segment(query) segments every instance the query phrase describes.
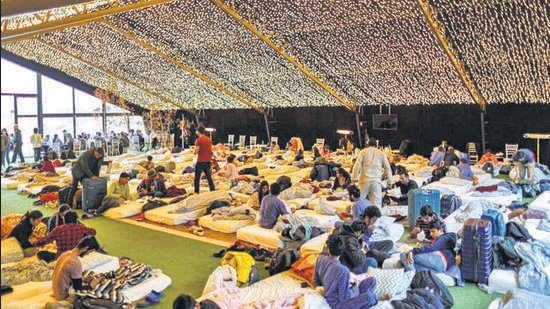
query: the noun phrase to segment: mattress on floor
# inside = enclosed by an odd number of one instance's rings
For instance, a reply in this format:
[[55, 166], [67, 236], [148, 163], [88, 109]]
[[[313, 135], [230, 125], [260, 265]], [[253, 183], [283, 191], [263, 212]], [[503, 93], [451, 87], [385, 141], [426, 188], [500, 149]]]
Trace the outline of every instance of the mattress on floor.
[[244, 227], [255, 224], [255, 220], [214, 220], [210, 214], [206, 215], [200, 217], [198, 223], [202, 227], [207, 228], [211, 230], [220, 232], [225, 233], [234, 233], [238, 230]]
[[395, 243], [400, 240], [404, 233], [404, 225], [400, 223], [396, 223], [382, 224], [381, 219], [389, 217], [384, 217], [379, 218], [376, 224], [376, 228], [373, 233], [370, 239], [372, 241], [392, 240]]
[[[351, 201], [347, 200], [345, 200], [327, 201], [326, 198], [323, 198], [326, 203], [334, 208], [338, 214], [345, 213], [349, 213], [352, 205]], [[319, 206], [320, 202], [320, 198], [316, 198], [316, 199], [311, 200], [307, 205], [309, 209], [314, 209]]]
[[298, 209], [294, 214], [298, 217], [305, 220], [312, 226], [318, 227], [326, 229], [334, 226], [335, 223], [341, 221], [338, 215], [328, 215], [320, 214], [313, 210], [305, 209]]
[[466, 184], [460, 185], [452, 184], [448, 184], [437, 181], [438, 182], [433, 182], [422, 187], [422, 189], [429, 189], [436, 190], [440, 191], [441, 196], [449, 194], [453, 194], [461, 196], [464, 195], [472, 189], [472, 184]]
[[178, 225], [186, 223], [192, 220], [196, 220], [206, 212], [206, 207], [200, 208], [196, 210], [190, 212], [184, 213], [176, 213], [174, 214], [169, 212], [176, 209], [181, 204], [177, 203], [178, 204], [169, 205], [150, 210], [145, 212], [145, 218], [148, 220], [159, 223], [169, 225]]
[[129, 301], [133, 302], [145, 297], [153, 290], [158, 291], [162, 291], [172, 284], [172, 279], [165, 274], [159, 269], [155, 269], [151, 272], [152, 276], [146, 279], [142, 282], [134, 286], [129, 287], [121, 291], [121, 292]]
[[[481, 174], [474, 174], [474, 176], [478, 178], [478, 183], [481, 185], [489, 185], [491, 184], [493, 180], [493, 176], [491, 174], [483, 172], [485, 173]], [[502, 181], [501, 179], [499, 182]]]
[[380, 209], [382, 215], [385, 216], [399, 215], [404, 216], [408, 216], [408, 206], [402, 205], [395, 206], [389, 205], [391, 206], [387, 206]]
[[550, 218], [550, 191], [546, 191], [542, 193], [537, 197], [537, 198], [530, 203], [528, 207], [529, 209], [538, 210], [545, 212], [546, 212], [548, 218]]
[[319, 254], [321, 253], [330, 234], [331, 233], [324, 233], [311, 239], [303, 244], [300, 248], [300, 255], [302, 256], [310, 254]]
[[241, 202], [242, 203], [247, 203], [250, 197], [250, 195], [229, 190], [228, 192], [232, 197], [233, 198], [237, 201]]
[[81, 262], [83, 270], [92, 270], [97, 273], [102, 273], [117, 269], [121, 266], [119, 264], [119, 260], [117, 257], [99, 253], [94, 251], [93, 251], [83, 257], [78, 257]]
[[[139, 214], [142, 210], [143, 206], [148, 202], [143, 199], [138, 199], [131, 201], [127, 201], [120, 206], [111, 208], [104, 212], [103, 215], [108, 218], [117, 219], [130, 217]], [[173, 198], [163, 198], [159, 200], [169, 203]]]
[[265, 168], [258, 171], [260, 176], [270, 176], [279, 175], [279, 176], [283, 175], [287, 175], [300, 170], [301, 169], [296, 166], [289, 165], [286, 165], [282, 166], [278, 166], [274, 168]]
[[236, 235], [237, 239], [249, 242], [254, 244], [258, 244], [272, 249], [276, 249], [284, 246], [284, 244], [280, 238], [280, 233], [272, 229], [268, 229], [262, 228], [258, 223], [253, 225], [247, 226], [237, 230]]
[[517, 272], [512, 269], [496, 269], [491, 272], [488, 280], [488, 284], [490, 289], [498, 293], [505, 294], [509, 290], [516, 288], [518, 288], [519, 284], [517, 278]]
[[545, 239], [549, 240], [550, 238], [550, 232], [545, 231], [538, 229], [537, 228], [541, 221], [541, 219], [526, 219], [524, 225], [524, 226], [535, 240], [541, 240]]
[[[510, 192], [505, 193], [501, 192], [502, 195], [498, 196], [490, 196], [483, 194], [485, 193], [480, 194], [480, 192], [476, 192], [472, 191], [460, 196], [463, 204], [465, 204], [473, 200], [485, 200], [490, 201], [496, 204], [506, 206], [511, 205], [513, 201], [517, 201], [517, 195]], [[479, 195], [481, 196], [474, 196]]]
[[3, 177], [0, 181], [1, 188], [6, 189], [17, 189], [19, 185], [24, 183], [28, 183], [28, 181], [20, 181], [16, 179], [4, 178]]

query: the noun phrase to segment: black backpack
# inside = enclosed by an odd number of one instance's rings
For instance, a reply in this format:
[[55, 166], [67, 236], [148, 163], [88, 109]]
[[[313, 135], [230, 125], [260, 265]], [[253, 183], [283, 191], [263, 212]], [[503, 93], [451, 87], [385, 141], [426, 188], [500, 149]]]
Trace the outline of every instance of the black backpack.
[[484, 164], [482, 168], [485, 172], [490, 174], [493, 175], [494, 169], [494, 167], [492, 163], [490, 162], [488, 162]]
[[69, 204], [72, 208], [73, 204], [71, 200], [71, 202], [69, 202], [69, 195], [72, 188], [72, 185], [68, 185], [64, 187], [60, 189], [59, 188], [58, 195], [59, 201], [59, 205], [65, 204]]
[[286, 176], [281, 176], [275, 181], [280, 185], [281, 189], [281, 192], [286, 189], [291, 187], [292, 185], [292, 183], [290, 177]]
[[297, 250], [285, 248], [278, 248], [275, 252], [271, 258], [269, 265], [267, 269], [269, 272], [270, 276], [280, 273], [287, 270], [291, 268], [292, 264], [300, 258], [300, 254]]
[[432, 175], [431, 182], [439, 181], [441, 178], [445, 177], [448, 170], [448, 167], [444, 166], [440, 167], [439, 167], [434, 170], [433, 169]]
[[506, 235], [507, 237], [511, 237], [517, 241], [527, 241], [533, 239], [528, 230], [522, 226], [512, 221], [511, 221], [506, 224]]
[[255, 167], [244, 168], [241, 170], [239, 172], [240, 175], [245, 175], [247, 174], [257, 176], [259, 175], [259, 172], [257, 166], [253, 166]]
[[454, 301], [452, 296], [447, 288], [443, 282], [437, 277], [436, 273], [432, 270], [425, 270], [423, 271], [417, 271], [415, 275], [412, 280], [411, 285], [410, 285], [412, 289], [424, 289], [427, 287], [434, 291], [434, 295], [438, 296], [442, 303], [445, 308], [450, 308], [454, 305]]
[[506, 237], [495, 236], [493, 239], [493, 267], [496, 269], [511, 267], [518, 267], [521, 265], [522, 261], [521, 257], [519, 256], [514, 248], [516, 242], [514, 238], [510, 237]]

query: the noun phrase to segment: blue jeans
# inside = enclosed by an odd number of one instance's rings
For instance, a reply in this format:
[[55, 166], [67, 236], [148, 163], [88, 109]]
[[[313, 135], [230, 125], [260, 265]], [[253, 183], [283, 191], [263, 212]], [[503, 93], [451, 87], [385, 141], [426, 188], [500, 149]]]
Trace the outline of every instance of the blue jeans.
[[366, 273], [369, 267], [375, 268], [379, 267], [378, 266], [377, 260], [371, 257], [367, 257], [364, 263], [359, 265], [358, 265], [352, 269], [350, 269], [350, 271], [356, 274], [362, 274]]
[[415, 269], [419, 271], [431, 269], [436, 272], [441, 273], [445, 271], [445, 262], [442, 255], [438, 252], [429, 252], [425, 253], [421, 253], [413, 256], [414, 261], [413, 265]]

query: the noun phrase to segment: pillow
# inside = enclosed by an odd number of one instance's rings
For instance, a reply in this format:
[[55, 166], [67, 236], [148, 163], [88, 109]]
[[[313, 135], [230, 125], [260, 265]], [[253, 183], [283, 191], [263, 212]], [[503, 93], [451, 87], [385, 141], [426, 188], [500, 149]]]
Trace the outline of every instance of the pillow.
[[367, 273], [367, 277], [374, 277], [377, 282], [375, 294], [378, 296], [385, 294], [388, 294], [392, 298], [397, 295], [402, 294], [408, 289], [415, 274], [415, 271], [411, 271], [405, 272], [404, 269], [387, 269], [369, 268]]
[[320, 202], [318, 206], [316, 208], [315, 206], [315, 211], [320, 214], [327, 215], [335, 215], [337, 214], [335, 208], [331, 205], [328, 203], [327, 203], [325, 199], [320, 199]]
[[295, 262], [292, 265], [290, 270], [289, 268], [288, 274], [293, 277], [301, 280], [305, 280], [312, 288], [314, 285], [313, 279], [314, 277], [314, 268], [319, 254], [310, 254], [301, 257]]

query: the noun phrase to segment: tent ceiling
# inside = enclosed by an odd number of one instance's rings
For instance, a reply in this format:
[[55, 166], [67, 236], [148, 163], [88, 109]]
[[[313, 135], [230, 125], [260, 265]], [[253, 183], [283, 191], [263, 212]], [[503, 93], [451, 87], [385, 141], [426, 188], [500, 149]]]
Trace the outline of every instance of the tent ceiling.
[[[220, 0], [136, 1], [101, 1], [2, 19], [2, 47], [14, 54], [61, 71], [95, 87], [108, 88], [114, 81], [124, 99], [147, 108], [188, 110], [248, 108], [319, 106], [344, 106], [350, 109], [363, 105], [394, 104], [472, 104], [481, 102], [472, 98], [471, 89], [478, 91], [484, 103], [550, 103], [550, 62], [548, 5], [545, 0], [521, 1], [431, 0], [428, 4], [443, 35], [440, 39], [418, 2], [409, 0], [361, 1], [322, 1], [240, 0], [224, 2]], [[459, 62], [454, 64], [445, 49], [445, 43]]]

